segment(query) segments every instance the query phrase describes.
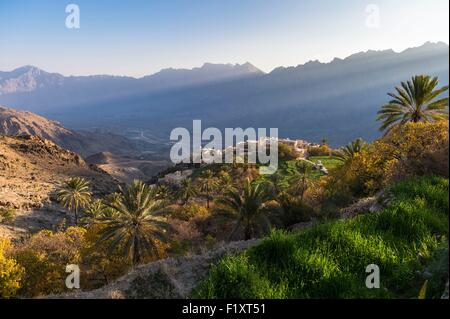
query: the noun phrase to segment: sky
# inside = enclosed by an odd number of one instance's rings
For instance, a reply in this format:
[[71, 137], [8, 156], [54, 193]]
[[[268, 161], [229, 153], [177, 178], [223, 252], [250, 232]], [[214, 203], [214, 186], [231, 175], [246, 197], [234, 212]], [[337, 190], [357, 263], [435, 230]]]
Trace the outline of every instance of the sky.
[[[66, 75], [112, 74], [138, 77], [154, 73], [164, 68], [189, 68], [201, 66], [205, 63], [241, 63], [250, 62], [267, 73], [279, 66], [294, 66], [313, 60], [327, 62], [336, 57], [342, 58], [357, 52], [369, 50], [393, 49], [397, 51], [421, 45], [426, 42], [449, 42], [449, 0], [287, 0], [113, 0], [0, 0], [0, 70], [9, 71], [24, 65], [33, 65], [50, 72], [56, 72]], [[80, 29], [66, 28], [66, 6], [72, 3], [80, 8]]]

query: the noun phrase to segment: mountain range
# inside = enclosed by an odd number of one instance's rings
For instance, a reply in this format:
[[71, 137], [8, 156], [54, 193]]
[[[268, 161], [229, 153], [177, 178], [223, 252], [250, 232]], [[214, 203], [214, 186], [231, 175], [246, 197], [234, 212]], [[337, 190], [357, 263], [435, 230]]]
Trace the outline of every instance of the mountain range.
[[395, 86], [417, 74], [427, 74], [439, 77], [441, 86], [449, 83], [449, 46], [444, 43], [426, 43], [422, 46], [398, 52], [390, 50], [359, 52], [343, 59], [336, 58], [328, 63], [313, 61], [294, 67], [280, 67], [267, 74], [249, 63], [240, 65], [222, 64], [207, 64], [191, 70], [183, 69], [165, 69], [153, 75], [140, 78], [109, 76], [67, 76], [43, 71], [35, 67], [27, 66], [8, 72], [0, 72], [0, 104], [32, 111], [58, 121], [72, 129], [90, 130], [94, 128], [122, 133], [132, 129], [160, 136], [168, 141], [170, 130], [179, 126], [191, 128], [193, 119], [202, 119], [204, 127], [213, 126], [222, 129], [226, 127], [279, 127], [279, 136], [317, 141], [325, 137], [335, 146], [345, 144], [359, 136], [369, 141], [379, 136], [375, 119], [380, 106], [388, 101], [387, 93], [393, 91]]

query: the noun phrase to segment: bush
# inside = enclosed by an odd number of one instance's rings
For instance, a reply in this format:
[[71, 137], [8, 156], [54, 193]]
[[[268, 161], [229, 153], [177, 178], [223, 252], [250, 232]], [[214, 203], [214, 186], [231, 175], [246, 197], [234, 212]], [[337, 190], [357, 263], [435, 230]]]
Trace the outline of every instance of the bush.
[[0, 223], [10, 223], [14, 221], [16, 213], [15, 209], [11, 207], [0, 207]]
[[10, 243], [7, 239], [0, 238], [0, 298], [9, 298], [14, 297], [21, 286], [24, 274], [24, 269], [18, 264], [16, 260], [7, 256], [7, 252], [11, 247]]
[[407, 123], [406, 125], [400, 126], [383, 139], [383, 143], [385, 144], [389, 151], [396, 160], [392, 177], [396, 180], [400, 179], [406, 176], [417, 175], [437, 175], [449, 178], [449, 137], [448, 133], [449, 129], [449, 122], [446, 120], [435, 123], [418, 122], [420, 123]]
[[83, 246], [80, 252], [82, 267], [81, 265], [82, 277], [81, 286], [85, 290], [95, 289], [108, 284], [115, 279], [125, 274], [131, 267], [131, 263], [128, 257], [124, 256], [121, 250], [119, 249], [110, 253], [108, 249], [109, 242], [98, 243], [99, 238], [99, 234], [104, 226], [98, 224], [94, 224], [87, 228], [84, 238]]
[[173, 231], [171, 238], [171, 242], [169, 252], [177, 254], [183, 254], [196, 248], [203, 242], [201, 234], [196, 227], [195, 223], [181, 220], [177, 219], [169, 219], [168, 221]]
[[294, 224], [310, 221], [312, 217], [316, 216], [313, 208], [305, 203], [297, 196], [286, 193], [278, 194], [277, 203], [274, 208], [269, 210], [273, 211], [269, 214], [272, 224], [277, 224], [283, 227], [288, 227]]
[[[410, 179], [398, 184], [391, 189], [394, 199], [385, 210], [377, 214], [361, 215], [351, 220], [330, 222], [322, 224], [300, 233], [273, 232], [269, 238], [243, 254], [227, 257], [212, 269], [206, 280], [195, 291], [194, 296], [204, 298], [364, 298], [417, 297], [417, 293], [423, 283], [416, 280], [415, 276], [416, 270], [423, 268], [420, 256], [428, 259], [440, 245], [440, 238], [445, 241], [448, 236], [448, 180], [436, 177], [424, 177]], [[377, 264], [382, 274], [381, 289], [367, 289], [365, 285], [365, 267], [370, 264]]]
[[73, 264], [80, 264], [81, 260], [80, 255], [84, 240], [85, 230], [77, 227], [69, 227], [66, 231], [62, 232], [42, 231], [32, 236], [30, 240], [15, 249], [13, 255], [17, 261], [25, 270], [25, 275], [22, 286], [20, 290], [20, 294], [27, 297], [31, 297], [64, 292], [66, 290], [65, 281], [66, 276], [65, 269], [66, 265]]
[[438, 175], [448, 178], [448, 147], [449, 143], [448, 132], [448, 120], [434, 123], [408, 123], [393, 130], [386, 136], [369, 145], [362, 151], [354, 156], [352, 160], [346, 164], [331, 171], [328, 177], [328, 185], [329, 197], [338, 196], [352, 197], [369, 196], [397, 181], [401, 180], [409, 176]]
[[208, 210], [205, 206], [195, 203], [191, 203], [184, 206], [180, 206], [173, 209], [171, 213], [172, 217], [180, 220], [187, 221], [195, 217], [204, 216], [208, 215]]
[[278, 146], [278, 154], [279, 160], [285, 160], [283, 161], [291, 160], [295, 159], [297, 157], [293, 148], [285, 144], [281, 143], [279, 143]]
[[312, 146], [308, 147], [308, 154], [310, 157], [315, 156], [329, 156], [332, 154], [332, 150], [331, 149], [328, 145], [324, 144], [323, 145], [317, 146]]

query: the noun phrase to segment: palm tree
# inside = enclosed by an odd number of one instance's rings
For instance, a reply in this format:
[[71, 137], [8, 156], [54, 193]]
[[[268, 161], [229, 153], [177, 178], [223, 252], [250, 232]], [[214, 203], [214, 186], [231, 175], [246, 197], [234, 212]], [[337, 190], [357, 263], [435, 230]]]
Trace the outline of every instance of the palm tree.
[[360, 138], [353, 141], [349, 144], [346, 146], [339, 149], [334, 155], [335, 158], [345, 163], [353, 159], [355, 155], [361, 152], [367, 144], [365, 143], [363, 139]]
[[449, 89], [447, 85], [436, 90], [438, 83], [438, 78], [424, 75], [413, 76], [411, 81], [402, 82], [400, 87], [396, 87], [396, 93], [388, 93], [389, 96], [393, 98], [388, 104], [384, 105], [378, 113], [377, 121], [384, 121], [379, 130], [388, 132], [397, 125], [409, 122], [431, 121], [448, 118], [448, 109], [449, 101], [448, 97], [437, 99], [437, 97]]
[[209, 210], [210, 206], [209, 204], [210, 202], [210, 194], [218, 185], [218, 183], [217, 178], [215, 178], [211, 170], [206, 170], [202, 175], [200, 179], [199, 180], [200, 189], [205, 193], [207, 202], [207, 207]]
[[157, 199], [166, 200], [170, 198], [172, 194], [172, 190], [168, 186], [163, 184], [164, 185], [159, 185], [155, 187], [154, 191]]
[[98, 199], [91, 202], [89, 203], [84, 210], [84, 218], [82, 218], [82, 223], [89, 224], [93, 223], [97, 218], [99, 218], [106, 209], [106, 207], [102, 199]]
[[232, 188], [233, 184], [233, 179], [228, 171], [224, 170], [221, 170], [218, 175], [218, 182], [220, 186], [223, 190], [228, 190]]
[[304, 194], [305, 192], [311, 184], [311, 177], [310, 179], [311, 171], [311, 165], [307, 163], [303, 162], [297, 162], [294, 168], [288, 169], [290, 175], [289, 179], [290, 189], [294, 195], [298, 195], [300, 198], [300, 202], [303, 202]]
[[107, 207], [109, 207], [111, 206], [107, 204], [118, 203], [122, 200], [122, 194], [119, 192], [114, 192], [110, 194], [105, 198], [104, 202]]
[[105, 203], [105, 201], [101, 199], [97, 199], [86, 206], [84, 210], [84, 218], [81, 219], [82, 223], [86, 223], [84, 224], [89, 225], [96, 223], [99, 219], [106, 217], [111, 217], [115, 214], [115, 210], [114, 210], [109, 206]]
[[121, 189], [121, 196], [115, 201], [106, 204], [115, 211], [115, 215], [98, 218], [98, 222], [104, 226], [100, 232], [99, 243], [108, 242], [110, 253], [119, 247], [123, 249], [124, 255], [131, 256], [133, 265], [139, 264], [142, 260], [143, 253], [152, 253], [158, 256], [159, 254], [156, 240], [164, 241], [164, 235], [169, 226], [161, 216], [164, 201], [155, 199], [155, 195], [151, 188], [141, 181], [134, 180], [125, 191]]
[[79, 177], [73, 177], [65, 183], [64, 187], [58, 192], [58, 201], [71, 212], [73, 212], [75, 217], [75, 225], [78, 225], [78, 212], [79, 208], [85, 208], [89, 203], [92, 195], [90, 189], [89, 182], [83, 178]]
[[181, 187], [178, 189], [177, 194], [178, 198], [179, 198], [183, 201], [183, 205], [185, 205], [188, 203], [190, 198], [197, 196], [197, 190], [194, 185], [192, 181], [192, 179], [184, 179], [181, 183]]
[[266, 191], [262, 184], [252, 184], [248, 178], [244, 184], [243, 192], [235, 191], [228, 191], [225, 196], [217, 201], [223, 205], [226, 210], [230, 211], [235, 215], [237, 222], [233, 230], [230, 235], [230, 239], [234, 235], [239, 228], [243, 226], [245, 240], [250, 240], [255, 233], [255, 225], [262, 224], [269, 228], [270, 224], [264, 213], [265, 213], [265, 202], [269, 199]]
[[268, 178], [264, 179], [257, 180], [256, 183], [263, 184], [263, 187], [265, 187], [268, 193], [272, 198], [276, 198], [276, 196], [285, 190], [289, 188], [289, 182], [287, 178], [279, 171], [277, 171], [277, 172], [268, 176]]

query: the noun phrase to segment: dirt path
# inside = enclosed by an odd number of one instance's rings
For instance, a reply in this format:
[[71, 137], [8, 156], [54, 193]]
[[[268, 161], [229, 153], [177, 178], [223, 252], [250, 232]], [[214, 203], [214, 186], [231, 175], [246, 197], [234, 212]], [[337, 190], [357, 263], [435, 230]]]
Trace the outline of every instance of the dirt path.
[[218, 262], [224, 255], [243, 251], [257, 244], [262, 240], [256, 240], [234, 242], [229, 243], [200, 255], [185, 256], [166, 259], [138, 267], [117, 280], [113, 283], [99, 289], [88, 292], [79, 291], [72, 293], [44, 297], [50, 299], [150, 299], [173, 298], [181, 299], [188, 298], [193, 289], [198, 285], [201, 280], [205, 278], [212, 264]]

